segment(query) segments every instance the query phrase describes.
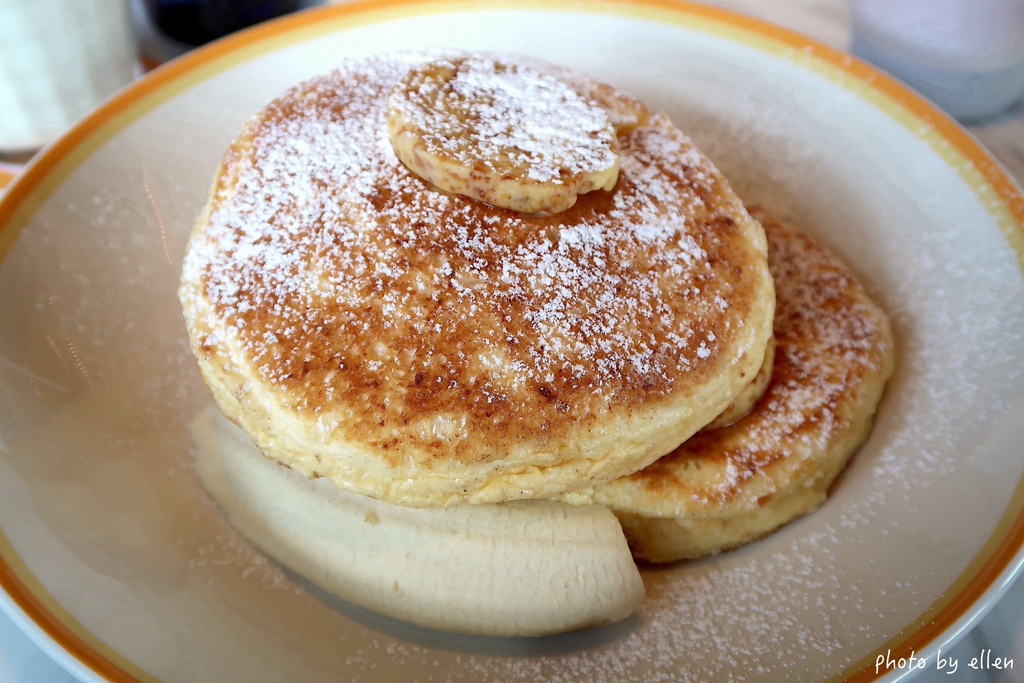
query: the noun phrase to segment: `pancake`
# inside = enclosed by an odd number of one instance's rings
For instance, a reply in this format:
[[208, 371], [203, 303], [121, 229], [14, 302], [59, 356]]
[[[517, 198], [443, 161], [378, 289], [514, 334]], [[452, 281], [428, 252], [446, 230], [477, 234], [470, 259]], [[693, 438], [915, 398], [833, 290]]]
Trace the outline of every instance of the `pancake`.
[[746, 417], [722, 429], [705, 430], [647, 468], [578, 496], [578, 500], [606, 505], [616, 512], [636, 558], [657, 563], [694, 559], [728, 550], [763, 536], [795, 518], [818, 508], [825, 500], [834, 481], [871, 430], [874, 414], [894, 365], [894, 346], [888, 320], [845, 266], [814, 240], [775, 220], [762, 210], [750, 209], [765, 227], [769, 248], [769, 264], [777, 290], [774, 368], [765, 394]]
[[766, 391], [771, 379], [774, 361], [776, 343], [773, 336], [767, 345], [763, 362], [756, 375], [750, 383], [746, 385], [720, 415], [702, 429], [709, 430], [718, 429], [732, 424], [751, 412]]
[[710, 161], [670, 121], [622, 92], [560, 68], [541, 66], [605, 112], [615, 128], [619, 170], [614, 188], [581, 193], [569, 209], [549, 215], [524, 214], [439, 190], [401, 164], [387, 137], [388, 96], [412, 68], [438, 53], [361, 58], [291, 89], [250, 120], [224, 156], [207, 204], [194, 229], [183, 266], [180, 297], [198, 367], [223, 413], [248, 433], [262, 453], [306, 476], [327, 478], [340, 489], [411, 507], [545, 498], [633, 473], [668, 452], [718, 415], [758, 372], [772, 328], [774, 297], [763, 232]]

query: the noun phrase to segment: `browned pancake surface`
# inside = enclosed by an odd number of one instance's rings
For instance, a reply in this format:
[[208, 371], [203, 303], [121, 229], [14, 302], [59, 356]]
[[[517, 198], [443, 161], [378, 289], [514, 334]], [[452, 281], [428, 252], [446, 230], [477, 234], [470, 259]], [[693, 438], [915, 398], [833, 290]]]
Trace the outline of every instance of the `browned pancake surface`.
[[887, 317], [868, 297], [848, 268], [812, 239], [772, 219], [764, 210], [750, 209], [764, 226], [769, 246], [769, 265], [776, 282], [777, 308], [774, 329], [777, 343], [771, 380], [766, 391], [750, 413], [729, 427], [702, 431], [645, 469], [595, 489], [592, 500], [611, 506], [620, 515], [641, 556], [658, 561], [673, 559], [674, 543], [694, 557], [728, 548], [752, 539], [821, 504], [828, 486], [869, 432], [876, 406], [893, 367], [893, 343]]
[[[188, 318], [199, 307], [190, 328], [202, 367], [215, 369], [252, 423], [272, 421], [284, 410], [329, 447], [335, 440], [368, 454], [401, 477], [439, 468], [439, 476], [458, 478], [457, 466], [505, 460], [511, 447], [541, 454], [513, 467], [545, 467], [579, 459], [573, 475], [583, 483], [603, 468], [574, 435], [591, 433], [602, 443], [620, 420], [642, 419], [658, 404], [674, 405], [693, 397], [715, 403], [752, 377], [760, 364], [772, 302], [759, 229], [706, 158], [668, 121], [612, 89], [580, 78], [580, 88], [615, 113], [622, 166], [615, 190], [588, 193], [567, 211], [551, 216], [524, 215], [437, 191], [404, 168], [389, 147], [385, 124], [387, 94], [408, 68], [409, 58], [368, 58], [296, 87], [255, 117], [226, 155], [207, 213], [197, 227], [184, 268], [182, 296]], [[302, 468], [311, 474], [333, 474], [318, 458]]]

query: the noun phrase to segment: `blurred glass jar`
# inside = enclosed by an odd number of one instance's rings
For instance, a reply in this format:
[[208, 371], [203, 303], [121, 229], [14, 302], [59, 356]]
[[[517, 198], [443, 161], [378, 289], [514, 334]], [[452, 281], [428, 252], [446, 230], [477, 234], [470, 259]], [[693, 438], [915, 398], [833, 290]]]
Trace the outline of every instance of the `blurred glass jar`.
[[0, 0], [0, 153], [10, 154], [35, 150], [50, 142], [101, 101], [131, 81], [136, 74], [137, 55], [130, 17], [129, 0]]
[[885, 69], [922, 93], [955, 117], [961, 119], [975, 119], [1003, 111], [1024, 96], [1024, 0], [853, 0], [851, 4], [852, 51]]

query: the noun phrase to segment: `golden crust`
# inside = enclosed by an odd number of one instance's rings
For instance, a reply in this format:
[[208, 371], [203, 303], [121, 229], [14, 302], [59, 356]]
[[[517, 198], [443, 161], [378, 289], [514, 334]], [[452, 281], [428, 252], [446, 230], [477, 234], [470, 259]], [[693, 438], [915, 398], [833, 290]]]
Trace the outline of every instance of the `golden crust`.
[[607, 107], [618, 132], [620, 175], [614, 190], [590, 192], [557, 216], [529, 216], [439, 192], [411, 173], [396, 158], [387, 141], [387, 94], [420, 55], [363, 59], [290, 90], [253, 119], [225, 155], [209, 204], [195, 227], [184, 265], [180, 292], [194, 352], [222, 410], [249, 432], [264, 453], [308, 476], [325, 476], [344, 489], [401, 504], [421, 506], [545, 497], [633, 472], [672, 449], [719, 413], [758, 370], [771, 329], [774, 295], [766, 264], [764, 234], [711, 163], [670, 122], [610, 87], [574, 75], [571, 81], [585, 96]]
[[769, 243], [769, 264], [776, 281], [777, 309], [775, 324], [776, 349], [773, 373], [767, 391], [751, 413], [729, 427], [700, 433], [644, 470], [600, 487], [580, 498], [610, 506], [622, 523], [636, 557], [657, 563], [694, 558], [727, 550], [763, 536], [796, 517], [816, 509], [825, 499], [829, 488], [859, 445], [867, 438], [886, 382], [893, 370], [894, 346], [888, 320], [842, 263], [808, 237], [772, 219], [761, 209], [750, 210], [763, 223]]
[[764, 394], [771, 380], [776, 342], [772, 336], [767, 345], [763, 362], [754, 378], [715, 419], [702, 429], [706, 430], [720, 429], [735, 422], [749, 413]]

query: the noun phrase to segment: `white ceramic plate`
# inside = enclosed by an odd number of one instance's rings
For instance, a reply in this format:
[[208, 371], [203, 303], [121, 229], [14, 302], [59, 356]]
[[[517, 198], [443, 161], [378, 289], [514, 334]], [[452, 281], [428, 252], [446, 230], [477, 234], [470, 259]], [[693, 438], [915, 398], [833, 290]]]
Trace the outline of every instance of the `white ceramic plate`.
[[[655, 0], [587, 5], [560, 1], [532, 7], [398, 1], [381, 5], [348, 5], [296, 16], [228, 39], [152, 73], [85, 120], [26, 171], [0, 203], [0, 578], [3, 606], [81, 677], [131, 681], [480, 680], [862, 680], [908, 672], [875, 667], [876, 657], [932, 656], [978, 619], [1020, 566], [1024, 529], [1024, 295], [1024, 201], [1009, 179], [962, 130], [925, 103], [864, 65], [798, 36], [725, 12]], [[613, 628], [529, 641], [468, 639], [414, 629], [328, 599], [261, 557], [228, 527], [193, 475], [186, 424], [207, 399], [187, 348], [175, 290], [185, 239], [222, 152], [247, 116], [299, 79], [327, 70], [344, 57], [432, 43], [530, 53], [582, 69], [622, 87], [670, 114], [720, 165], [742, 193], [823, 239], [848, 261], [894, 318], [900, 360], [872, 436], [825, 507], [762, 542], [713, 560], [644, 573], [649, 598], [641, 615]]]

